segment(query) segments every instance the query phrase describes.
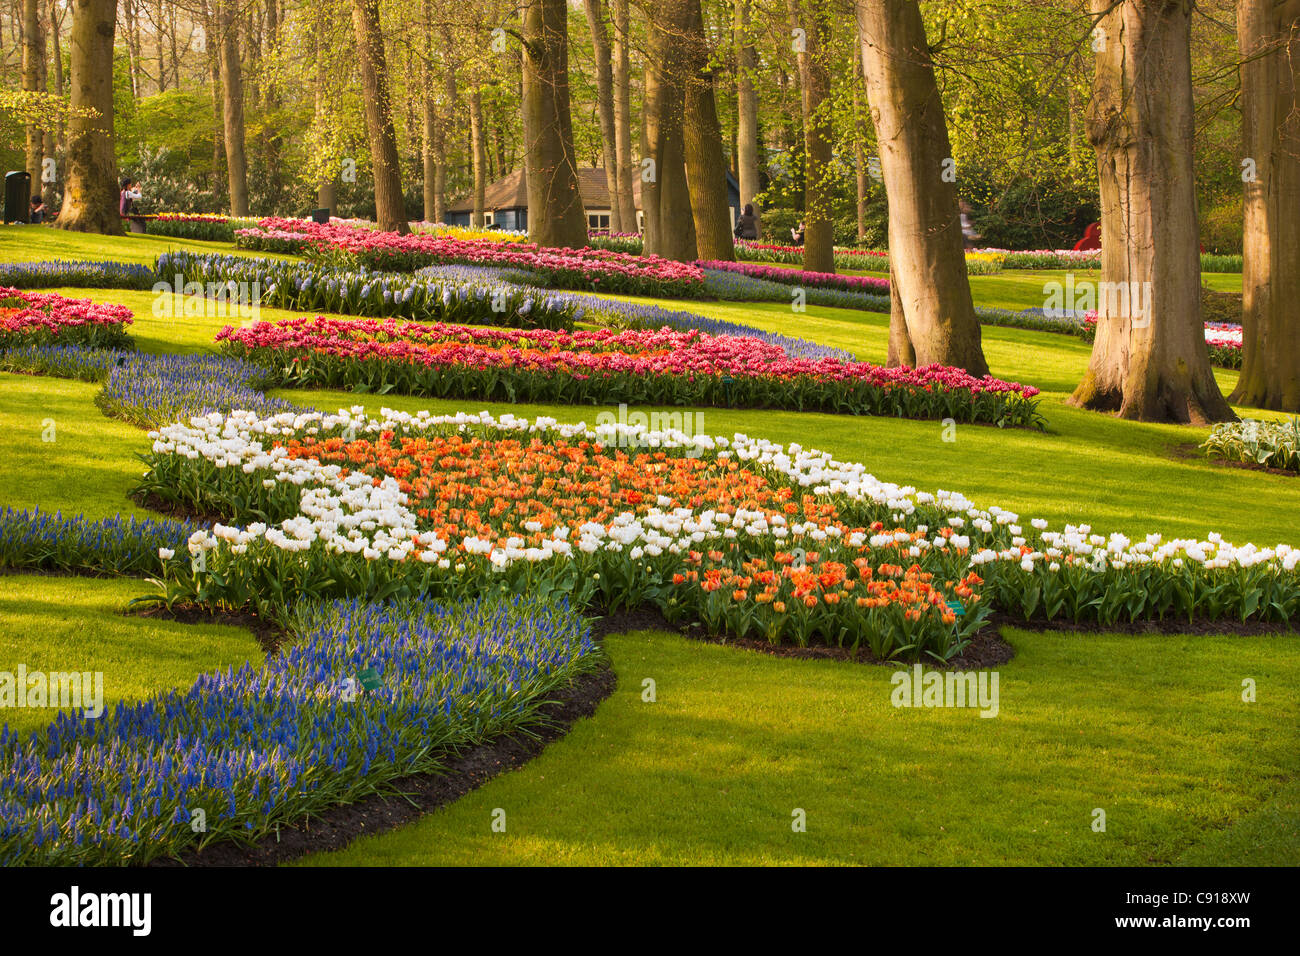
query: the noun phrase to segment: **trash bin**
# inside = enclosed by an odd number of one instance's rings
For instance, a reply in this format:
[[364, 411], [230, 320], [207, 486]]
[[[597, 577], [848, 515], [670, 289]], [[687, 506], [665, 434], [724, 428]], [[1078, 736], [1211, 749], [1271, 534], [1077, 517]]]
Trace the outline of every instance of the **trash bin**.
[[27, 171], [11, 171], [6, 173], [4, 187], [4, 213], [3, 220], [5, 224], [16, 222], [27, 223], [30, 218], [31, 176]]
[[320, 224], [328, 224], [330, 219], [330, 209], [326, 208], [320, 208], [312, 210], [311, 217], [314, 222]]

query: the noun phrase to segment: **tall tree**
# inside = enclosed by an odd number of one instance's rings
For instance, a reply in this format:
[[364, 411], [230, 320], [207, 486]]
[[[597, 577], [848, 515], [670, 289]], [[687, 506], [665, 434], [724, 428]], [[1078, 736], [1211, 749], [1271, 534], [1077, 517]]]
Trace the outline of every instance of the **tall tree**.
[[237, 0], [217, 0], [221, 13], [219, 54], [222, 96], [223, 132], [231, 213], [235, 216], [248, 216], [249, 210], [244, 119], [244, 95], [239, 43], [239, 12]]
[[[322, 128], [328, 122], [329, 106], [329, 66], [331, 58], [326, 39], [328, 15], [324, 7], [317, 7], [311, 19], [311, 30], [314, 73], [313, 81], [313, 123]], [[328, 210], [333, 214], [337, 214], [337, 166], [331, 162], [326, 170], [322, 171], [316, 185], [317, 193], [316, 206]]]
[[437, 87], [437, 72], [432, 29], [433, 11], [432, 0], [423, 0], [422, 67], [421, 75], [423, 91], [422, 96], [423, 125], [422, 148], [423, 183], [423, 204], [422, 215], [425, 221], [438, 222], [443, 211], [439, 208], [437, 196], [437, 185], [440, 160], [439, 152], [440, 130], [438, 103], [435, 94]]
[[683, 128], [685, 167], [696, 237], [697, 254], [701, 259], [735, 261], [735, 250], [730, 224], [727, 184], [727, 166], [723, 150], [721, 128], [717, 114], [713, 71], [710, 65], [711, 50], [705, 34], [700, 0], [682, 0], [681, 22], [684, 35], [684, 115]]
[[[47, 87], [46, 54], [45, 35], [40, 14], [39, 0], [23, 0], [22, 88], [26, 91], [45, 92]], [[33, 122], [26, 126], [25, 167], [30, 176], [33, 190], [40, 190], [44, 137], [41, 127]]]
[[682, 0], [661, 0], [650, 23], [642, 114], [642, 186], [641, 190], [644, 231], [644, 249], [647, 253], [681, 261], [692, 261], [698, 258], [694, 222], [686, 176], [683, 120], [685, 92], [682, 86], [680, 63], [685, 56], [683, 31], [681, 25]]
[[888, 363], [922, 365], [937, 363], [962, 368], [977, 376], [988, 372], [966, 270], [955, 177], [943, 175], [951, 166], [951, 152], [945, 117], [917, 0], [856, 0], [864, 71], [888, 204], [892, 307]]
[[622, 230], [626, 232], [638, 231], [632, 183], [636, 174], [632, 160], [629, 33], [630, 25], [629, 21], [628, 0], [612, 0], [613, 38], [613, 64], [612, 71], [615, 133], [615, 164], [620, 173], [616, 178], [616, 200]]
[[[755, 198], [761, 191], [759, 166], [758, 104], [754, 81], [757, 68], [757, 55], [751, 32], [751, 14], [752, 0], [734, 0], [733, 17], [733, 39], [736, 68], [737, 110], [737, 170], [741, 207], [754, 203]], [[760, 212], [755, 204], [756, 216]]]
[[381, 230], [408, 233], [409, 228], [401, 184], [401, 172], [393, 120], [386, 60], [379, 20], [379, 0], [352, 0], [352, 16], [357, 45], [375, 192], [377, 222]]
[[473, 186], [473, 207], [471, 223], [475, 228], [483, 228], [486, 223], [485, 195], [488, 178], [487, 166], [488, 162], [484, 113], [482, 105], [482, 87], [476, 83], [472, 88], [469, 96]]
[[853, 120], [853, 144], [856, 175], [856, 214], [857, 236], [859, 243], [867, 239], [867, 216], [868, 196], [870, 188], [869, 168], [865, 149], [867, 138], [860, 91], [864, 81], [862, 69], [862, 47], [860, 41], [853, 44], [852, 112]]
[[1190, 49], [1191, 0], [1089, 0], [1100, 31], [1088, 121], [1089, 138], [1097, 155], [1101, 202], [1101, 277], [1096, 338], [1088, 371], [1070, 401], [1084, 408], [1118, 413], [1123, 418], [1200, 424], [1236, 418], [1213, 377], [1205, 344], [1200, 296], [1198, 229], [1192, 148], [1194, 131]]
[[66, 163], [67, 167], [63, 203], [55, 225], [63, 229], [121, 235], [122, 227], [118, 203], [117, 168], [114, 150], [114, 121], [112, 69], [117, 0], [75, 0], [70, 40], [71, 94]]
[[1237, 0], [1238, 41], [1241, 57], [1241, 98], [1244, 160], [1243, 367], [1232, 401], [1273, 410], [1300, 411], [1300, 0]]
[[616, 156], [616, 132], [614, 110], [613, 75], [611, 49], [604, 8], [601, 0], [584, 0], [584, 7], [592, 40], [596, 67], [598, 116], [601, 133], [602, 152], [611, 212], [610, 227], [613, 232], [624, 232], [619, 202], [619, 183], [622, 173]]
[[830, 37], [830, 16], [826, 0], [789, 0], [795, 27], [803, 33], [796, 41], [801, 84], [804, 131], [805, 241], [803, 259], [804, 268], [811, 271], [834, 272], [833, 223], [831, 204], [833, 192], [832, 172], [831, 85], [826, 50]]
[[578, 187], [576, 156], [574, 152], [568, 74], [567, 6], [564, 0], [530, 0], [524, 13], [522, 37], [523, 59], [522, 89], [525, 142], [524, 162], [528, 196], [530, 239], [542, 246], [580, 248], [587, 243], [587, 220]]

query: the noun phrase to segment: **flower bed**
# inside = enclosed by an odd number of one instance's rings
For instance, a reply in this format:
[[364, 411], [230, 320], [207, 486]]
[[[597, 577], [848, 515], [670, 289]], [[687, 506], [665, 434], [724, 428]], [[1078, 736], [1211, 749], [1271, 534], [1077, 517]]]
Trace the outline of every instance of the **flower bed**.
[[[0, 730], [0, 864], [11, 865], [138, 864], [177, 855], [221, 839], [256, 840], [288, 822], [387, 789], [392, 781], [408, 774], [439, 770], [450, 755], [491, 737], [529, 725], [548, 694], [600, 660], [586, 623], [563, 603], [505, 597], [446, 607], [429, 602], [298, 604], [291, 615], [292, 644], [260, 666], [200, 676], [190, 689], [160, 693], [140, 702], [120, 703], [98, 718], [62, 712], [53, 725], [24, 738]], [[376, 684], [357, 687], [358, 678], [372, 674]]]
[[885, 368], [862, 362], [789, 357], [780, 346], [754, 339], [670, 330], [616, 332], [610, 329], [576, 333], [482, 329], [473, 327], [316, 317], [223, 328], [216, 338], [228, 353], [278, 373], [285, 384], [474, 399], [581, 404], [638, 403], [776, 408], [981, 422], [1015, 426], [1041, 425], [1033, 388], [940, 366]]
[[64, 516], [59, 512], [17, 511], [6, 506], [0, 514], [0, 568], [33, 571], [54, 571], [101, 575], [151, 576], [161, 573], [162, 563], [159, 552], [183, 550], [188, 539], [205, 528], [195, 522], [116, 516], [108, 519], [90, 520], [80, 516]]
[[[1028, 270], [1101, 269], [1101, 250], [1012, 250], [989, 248], [972, 251], [976, 253], [991, 253], [1003, 256], [1003, 267], [1007, 269]], [[1201, 268], [1203, 272], [1241, 273], [1242, 269], [1242, 257], [1238, 255], [1224, 255], [1201, 253]]]
[[132, 341], [125, 328], [133, 319], [133, 312], [124, 306], [95, 303], [87, 299], [71, 299], [52, 293], [25, 292], [12, 287], [0, 287], [0, 348], [27, 345], [55, 344], [118, 348], [132, 348]]
[[1208, 457], [1295, 472], [1300, 472], [1300, 418], [1293, 418], [1287, 421], [1264, 421], [1249, 419], [1216, 425], [1208, 439], [1200, 447], [1205, 449]]
[[256, 219], [247, 217], [237, 218], [216, 214], [161, 213], [139, 217], [147, 221], [147, 232], [152, 235], [191, 240], [233, 242], [237, 229], [248, 227], [256, 223]]
[[33, 346], [0, 352], [0, 369], [24, 373], [45, 374], [88, 381], [106, 382], [94, 401], [106, 415], [148, 428], [174, 419], [235, 409], [254, 410], [261, 414], [302, 411], [291, 403], [262, 394], [273, 377], [262, 367], [236, 359], [211, 355], [159, 355], [127, 351], [88, 349], [72, 346]]
[[753, 263], [717, 261], [701, 261], [696, 263], [703, 269], [733, 272], [778, 283], [813, 288], [830, 288], [851, 291], [861, 291], [889, 295], [889, 280], [881, 278], [843, 275], [782, 268]]
[[366, 270], [341, 271], [316, 264], [257, 258], [177, 252], [160, 255], [154, 268], [161, 280], [156, 291], [181, 290], [188, 282], [223, 287], [230, 283], [257, 284], [257, 303], [297, 311], [324, 311], [353, 315], [378, 316], [550, 329], [570, 329], [582, 310], [573, 301], [488, 276], [470, 277], [377, 273]]
[[152, 270], [143, 265], [110, 261], [90, 262], [52, 260], [48, 261], [15, 263], [0, 263], [0, 287], [27, 289], [60, 287], [148, 289], [157, 281]]
[[[735, 251], [738, 260], [756, 262], [776, 262], [790, 264], [803, 264], [804, 247], [766, 243], [747, 240], [736, 240]], [[858, 249], [845, 247], [834, 247], [834, 260], [836, 269], [883, 272], [889, 272], [889, 259], [887, 251]]]
[[424, 266], [459, 263], [525, 268], [540, 278], [547, 287], [676, 298], [700, 296], [703, 285], [703, 274], [695, 266], [650, 256], [637, 256], [597, 249], [542, 249], [531, 243], [508, 243], [460, 240], [452, 237], [421, 233], [402, 235], [336, 224], [324, 224], [264, 218], [257, 229], [240, 230], [236, 237], [241, 247], [275, 251], [342, 253], [357, 264], [376, 271], [409, 272]]
[[434, 416], [390, 412], [371, 420], [356, 409], [333, 416], [212, 416], [157, 431], [140, 490], [227, 515], [234, 524], [193, 535], [186, 553], [166, 560], [156, 600], [247, 606], [298, 595], [323, 599], [397, 593], [429, 594], [450, 600], [490, 592], [569, 595], [576, 605], [609, 611], [650, 603], [674, 621], [699, 620], [711, 633], [755, 636], [776, 642], [866, 645], [881, 657], [949, 657], [959, 652], [992, 607], [1024, 620], [1074, 620], [1100, 624], [1165, 618], [1293, 621], [1300, 612], [1300, 549], [1235, 547], [1212, 534], [1207, 541], [1102, 536], [1083, 524], [1058, 531], [999, 508], [982, 509], [954, 493], [929, 494], [875, 480], [861, 464], [838, 462], [826, 454], [737, 435], [730, 439], [618, 424], [587, 426], [476, 415]]

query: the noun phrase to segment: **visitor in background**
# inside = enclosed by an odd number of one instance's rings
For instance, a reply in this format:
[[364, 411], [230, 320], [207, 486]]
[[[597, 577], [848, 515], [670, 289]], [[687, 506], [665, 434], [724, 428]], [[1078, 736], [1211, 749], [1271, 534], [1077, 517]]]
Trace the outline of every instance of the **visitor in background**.
[[972, 206], [964, 199], [959, 201], [960, 221], [964, 248], [969, 249], [975, 248], [976, 242], [982, 236], [974, 229], [972, 218]]
[[40, 195], [36, 194], [31, 197], [31, 205], [29, 219], [30, 223], [35, 224], [39, 224], [43, 223], [46, 212], [46, 207]]
[[743, 240], [756, 240], [758, 236], [758, 222], [752, 204], [747, 204], [737, 221], [735, 229], [735, 238]]
[[122, 180], [120, 195], [120, 215], [123, 217], [129, 217], [131, 213], [135, 200], [141, 198], [140, 193], [132, 190], [133, 182], [129, 177]]
[[805, 224], [801, 220], [796, 226], [791, 229], [792, 240], [795, 246], [803, 246], [805, 239]]

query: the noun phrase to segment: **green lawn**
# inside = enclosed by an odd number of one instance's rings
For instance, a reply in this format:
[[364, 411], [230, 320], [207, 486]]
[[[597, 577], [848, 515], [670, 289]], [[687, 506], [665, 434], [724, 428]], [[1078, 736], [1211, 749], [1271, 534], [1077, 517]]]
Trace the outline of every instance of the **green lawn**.
[[[986, 721], [969, 711], [899, 711], [889, 706], [889, 669], [791, 660], [695, 643], [662, 631], [610, 636], [607, 646], [621, 683], [613, 698], [533, 762], [416, 824], [310, 863], [1024, 863], [1029, 864], [1300, 863], [1300, 644], [1295, 637], [1146, 637], [1008, 632], [1018, 657], [1000, 669], [1001, 715]], [[948, 444], [938, 423], [765, 411], [698, 409], [697, 425], [707, 433], [743, 433], [823, 448], [898, 483], [960, 491], [975, 501], [1061, 522], [1090, 522], [1098, 530], [1200, 537], [1216, 529], [1235, 542], [1294, 540], [1300, 481], [1178, 456], [1175, 449], [1201, 441], [1207, 430], [1130, 423], [1069, 408], [1064, 401], [1087, 365], [1089, 347], [1071, 336], [986, 327], [984, 345], [995, 375], [1041, 387], [1047, 434], [962, 425]], [[256, 658], [256, 644], [246, 631], [127, 618], [119, 613], [140, 582], [7, 576], [0, 606], [0, 665], [105, 671], [105, 691], [127, 697], [188, 682], [199, 671]], [[105, 515], [143, 512], [124, 497], [143, 467], [134, 456], [149, 445], [144, 432], [104, 418], [92, 402], [99, 385], [0, 374], [0, 453], [6, 479], [0, 505]], [[815, 307], [796, 314], [783, 304], [658, 303], [835, 345], [877, 362], [885, 356], [887, 316]], [[132, 306], [138, 343], [150, 351], [202, 351], [227, 319], [155, 319], [152, 293], [64, 291]], [[598, 409], [362, 396], [334, 391], [292, 391], [284, 397], [331, 411], [343, 406], [546, 415], [594, 423]], [[85, 248], [84, 258], [128, 259], [142, 240], [55, 235]], [[985, 280], [1003, 280], [1016, 308], [1039, 273], [973, 279], [981, 305]], [[498, 806], [508, 812], [507, 834], [491, 833], [490, 814]], [[658, 684], [658, 703], [641, 703], [641, 681], [649, 676]], [[0, 230], [0, 260], [16, 258], [9, 243], [18, 229]], [[1257, 681], [1258, 703], [1240, 702], [1241, 680]], [[807, 811], [807, 833], [790, 832], [793, 809]], [[1107, 810], [1107, 833], [1091, 831], [1092, 809]], [[1220, 370], [1220, 385], [1230, 391], [1237, 374]], [[41, 441], [47, 418], [55, 423], [55, 441]]]
[[[1152, 638], [1012, 632], [1017, 658], [999, 668], [1000, 714], [987, 720], [970, 710], [895, 709], [890, 702], [892, 669], [833, 662], [795, 661], [699, 643], [658, 631], [618, 635], [606, 641], [620, 680], [616, 694], [539, 758], [409, 827], [358, 840], [345, 852], [314, 855], [312, 865], [783, 864], [1148, 865], [1174, 863], [1207, 841], [1226, 841], [1217, 864], [1296, 862], [1300, 841], [1294, 803], [1265, 813], [1280, 826], [1228, 840], [1217, 831], [1249, 818], [1298, 767], [1300, 648], [1294, 638]], [[1240, 700], [1241, 679], [1254, 676], [1259, 693], [1254, 705]], [[807, 832], [792, 832], [792, 811], [806, 811]], [[642, 702], [642, 680], [656, 682], [656, 703]], [[491, 831], [492, 812], [506, 811], [506, 833]], [[1092, 831], [1093, 809], [1106, 810], [1106, 832]]]
[[[124, 614], [128, 602], [146, 589], [138, 580], [80, 578], [38, 575], [0, 575], [0, 671], [15, 674], [20, 664], [30, 672], [102, 672], [103, 705], [141, 698], [156, 690], [189, 687], [199, 674], [262, 660], [263, 654], [252, 633], [242, 628], [211, 624], [185, 624]], [[29, 732], [51, 722], [51, 711], [32, 707], [0, 711], [0, 721], [14, 731]]]
[[209, 252], [278, 258], [293, 258], [276, 254], [241, 250], [231, 243], [180, 239], [144, 234], [127, 234], [121, 237], [107, 237], [96, 234], [71, 232], [43, 226], [19, 225], [0, 226], [0, 262], [23, 262], [47, 260], [110, 261], [134, 263], [152, 266], [159, 254], [183, 248], [199, 252]]

